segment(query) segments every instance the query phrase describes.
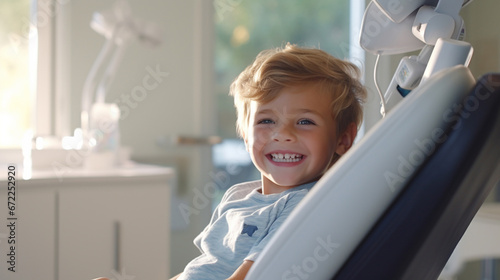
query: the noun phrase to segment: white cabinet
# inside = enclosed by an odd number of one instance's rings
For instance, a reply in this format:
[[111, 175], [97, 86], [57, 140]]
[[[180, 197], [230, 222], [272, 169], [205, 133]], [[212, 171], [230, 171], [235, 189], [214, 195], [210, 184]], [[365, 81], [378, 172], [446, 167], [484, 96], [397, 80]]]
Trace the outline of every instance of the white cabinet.
[[[6, 256], [7, 245], [5, 237], [6, 226], [0, 227], [0, 248], [1, 252], [0, 279], [83, 279], [88, 280], [102, 276], [112, 279], [169, 279], [169, 204], [170, 189], [175, 179], [172, 169], [139, 165], [133, 167], [103, 171], [76, 171], [61, 178], [52, 178], [43, 173], [33, 174], [33, 178], [25, 181], [18, 179], [17, 232], [17, 271], [13, 273], [7, 270]], [[6, 210], [0, 209], [1, 222], [7, 223], [7, 195], [5, 181], [1, 181], [0, 204]]]
[[[56, 207], [54, 192], [51, 187], [45, 188], [24, 188], [22, 181], [16, 179], [15, 200], [15, 216], [16, 220], [7, 220], [10, 218], [7, 200], [8, 194], [6, 181], [0, 181], [0, 279], [4, 280], [15, 279], [55, 279], [55, 268], [54, 264], [55, 254], [55, 246], [56, 242], [55, 237], [55, 205]], [[8, 227], [9, 222], [14, 222], [16, 226], [12, 230]], [[11, 251], [15, 254], [13, 259], [8, 254], [12, 254]], [[16, 272], [8, 270], [10, 268]]]

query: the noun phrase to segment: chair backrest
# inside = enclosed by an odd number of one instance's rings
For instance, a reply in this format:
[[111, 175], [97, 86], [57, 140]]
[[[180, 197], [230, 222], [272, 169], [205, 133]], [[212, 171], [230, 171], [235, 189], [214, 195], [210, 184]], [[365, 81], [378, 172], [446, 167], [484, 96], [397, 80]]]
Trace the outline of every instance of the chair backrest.
[[[375, 243], [369, 244], [369, 237], [384, 220], [382, 216], [389, 214], [398, 199], [408, 196], [410, 201], [411, 195], [406, 186], [411, 186], [417, 179], [416, 175], [423, 163], [426, 167], [432, 159], [453, 137], [459, 131], [460, 126], [470, 119], [461, 119], [457, 109], [475, 85], [475, 81], [467, 68], [458, 66], [438, 73], [401, 102], [390, 114], [375, 127], [322, 178], [308, 195], [298, 206], [286, 222], [279, 230], [253, 266], [246, 279], [329, 279], [335, 274], [340, 279], [401, 279], [380, 277], [367, 273], [366, 278], [355, 273], [364, 270], [349, 263], [366, 263], [365, 254], [374, 255], [373, 260], [381, 257], [373, 254], [373, 250], [385, 250]], [[425, 255], [426, 250], [418, 248], [432, 248], [430, 241], [414, 244], [416, 255]], [[409, 261], [403, 274], [421, 268], [417, 262]], [[450, 207], [458, 207], [461, 202], [454, 198], [458, 193], [448, 200]], [[382, 270], [391, 270], [395, 267], [380, 267], [374, 262], [372, 267]], [[474, 100], [466, 98], [465, 108], [475, 105]], [[436, 231], [430, 228], [425, 234], [439, 236]], [[475, 181], [468, 174], [461, 181]], [[434, 196], [433, 192], [428, 190], [423, 196]], [[485, 106], [481, 106], [473, 113], [484, 111]], [[450, 212], [449, 208], [441, 205], [444, 212]], [[484, 143], [477, 146], [476, 152], [482, 148]], [[368, 251], [358, 251], [365, 245]], [[476, 198], [476, 204], [480, 205], [481, 199]], [[483, 95], [477, 95], [477, 99], [482, 100]], [[425, 240], [440, 240], [438, 237]], [[488, 131], [483, 125], [481, 131]], [[440, 175], [446, 171], [436, 171]], [[460, 125], [454, 125], [457, 120]], [[384, 241], [391, 242], [391, 238]]]
[[437, 279], [455, 247], [488, 194], [500, 179], [500, 74], [491, 74], [481, 77], [476, 86], [458, 107], [454, 116], [456, 123], [446, 133], [446, 139], [416, 174], [399, 197], [383, 216], [333, 279]]

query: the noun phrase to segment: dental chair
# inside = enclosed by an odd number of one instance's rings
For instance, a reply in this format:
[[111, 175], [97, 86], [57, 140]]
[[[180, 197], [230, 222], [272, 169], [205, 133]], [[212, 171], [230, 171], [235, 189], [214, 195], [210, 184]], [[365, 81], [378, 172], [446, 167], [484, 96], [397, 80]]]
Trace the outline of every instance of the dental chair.
[[500, 180], [500, 74], [487, 74], [476, 81], [465, 65], [438, 68], [399, 103], [324, 175], [281, 227], [253, 265], [246, 278], [251, 280], [272, 279], [333, 279], [337, 280], [354, 279], [412, 280], [437, 279], [468, 226], [492, 189]]
[[449, 128], [448, 138], [425, 163], [408, 183], [406, 187], [371, 230], [333, 279], [437, 279], [451, 254], [486, 197], [500, 179], [500, 74], [490, 74], [482, 77], [461, 105], [461, 109], [456, 116], [457, 122]]

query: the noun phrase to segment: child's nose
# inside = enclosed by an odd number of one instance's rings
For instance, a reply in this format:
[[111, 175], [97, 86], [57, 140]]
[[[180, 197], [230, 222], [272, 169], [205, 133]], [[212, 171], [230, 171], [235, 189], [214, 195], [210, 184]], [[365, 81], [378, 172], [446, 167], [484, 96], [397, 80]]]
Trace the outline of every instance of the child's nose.
[[283, 142], [290, 142], [295, 141], [296, 137], [293, 129], [293, 125], [287, 124], [282, 124], [276, 128], [274, 132], [273, 139], [274, 141]]

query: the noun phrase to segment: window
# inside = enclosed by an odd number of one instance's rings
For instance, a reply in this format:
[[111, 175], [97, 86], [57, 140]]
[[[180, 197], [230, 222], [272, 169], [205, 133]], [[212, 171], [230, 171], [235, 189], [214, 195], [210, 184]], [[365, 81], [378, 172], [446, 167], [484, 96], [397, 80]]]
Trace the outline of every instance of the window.
[[33, 115], [32, 114], [32, 108], [34, 99], [33, 92], [33, 77], [30, 73], [30, 56], [32, 53], [30, 49], [31, 38], [30, 9], [30, 0], [1, 0], [0, 3], [0, 136], [0, 148], [19, 148], [23, 137], [27, 130], [31, 128]]
[[[64, 83], [67, 69], [61, 66], [61, 60], [56, 62], [55, 55], [56, 48], [59, 56], [67, 51], [62, 44], [67, 31], [63, 20], [57, 20], [68, 16], [66, 10], [68, 1], [60, 0], [0, 0], [0, 145], [3, 154], [10, 154], [8, 150], [19, 150], [26, 136], [31, 135], [49, 137], [65, 133], [67, 118], [63, 117], [56, 118], [57, 115], [67, 114], [67, 97], [61, 95], [65, 92]], [[56, 74], [63, 78], [55, 81]], [[56, 38], [55, 33], [62, 35]]]
[[[236, 117], [232, 98], [228, 95], [229, 85], [244, 68], [249, 65], [261, 50], [283, 46], [288, 42], [308, 47], [317, 47], [339, 58], [350, 59], [359, 66], [363, 65], [364, 53], [357, 44], [362, 17], [364, 10], [364, 0], [313, 0], [309, 1], [297, 0], [214, 0], [215, 40], [215, 92], [217, 100], [218, 126], [218, 134], [227, 140], [214, 148], [214, 164], [219, 172], [224, 172], [230, 179], [231, 184], [254, 179], [258, 179], [259, 175], [248, 157], [243, 155], [245, 149], [242, 140], [236, 139], [235, 125]], [[239, 149], [234, 148], [239, 140]], [[239, 171], [232, 173], [227, 170]], [[243, 152], [236, 154], [235, 150]]]

